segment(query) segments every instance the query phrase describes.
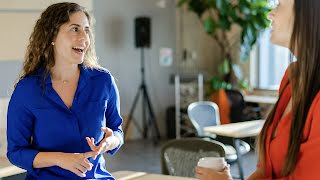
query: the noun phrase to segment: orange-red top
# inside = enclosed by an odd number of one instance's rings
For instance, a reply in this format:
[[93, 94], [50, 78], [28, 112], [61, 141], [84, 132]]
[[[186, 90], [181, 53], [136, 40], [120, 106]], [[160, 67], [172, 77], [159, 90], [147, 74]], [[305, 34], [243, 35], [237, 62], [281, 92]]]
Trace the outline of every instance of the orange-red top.
[[[286, 87], [288, 80], [288, 69], [282, 80], [279, 91], [280, 93], [283, 89], [283, 94], [280, 99], [275, 114], [274, 119], [267, 133], [266, 144], [266, 151], [264, 168], [265, 170], [265, 180], [275, 179], [284, 180], [320, 179], [320, 93], [317, 94], [313, 101], [309, 110], [303, 133], [303, 141], [300, 147], [300, 151], [295, 170], [289, 177], [282, 177], [281, 172], [285, 161], [285, 157], [287, 153], [287, 149], [289, 142], [291, 120], [292, 114], [290, 112], [282, 117], [282, 116], [291, 97], [291, 86], [290, 81]], [[272, 139], [272, 133], [275, 127], [277, 130], [276, 136]]]

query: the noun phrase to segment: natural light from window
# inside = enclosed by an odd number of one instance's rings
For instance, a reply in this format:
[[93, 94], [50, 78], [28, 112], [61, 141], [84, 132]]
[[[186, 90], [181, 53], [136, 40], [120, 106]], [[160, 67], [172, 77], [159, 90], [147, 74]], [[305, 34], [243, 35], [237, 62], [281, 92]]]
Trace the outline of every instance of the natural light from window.
[[250, 67], [250, 79], [251, 87], [257, 89], [276, 90], [278, 89], [285, 71], [289, 64], [291, 56], [289, 50], [280, 46], [274, 45], [270, 42], [270, 30], [266, 30], [261, 36], [259, 39], [258, 45], [253, 52], [251, 56]]

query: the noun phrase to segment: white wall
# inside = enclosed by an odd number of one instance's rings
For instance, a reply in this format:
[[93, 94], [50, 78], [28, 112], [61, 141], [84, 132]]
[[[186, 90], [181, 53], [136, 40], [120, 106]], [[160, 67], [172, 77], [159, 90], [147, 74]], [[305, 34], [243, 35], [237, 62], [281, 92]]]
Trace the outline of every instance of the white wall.
[[[165, 126], [165, 111], [168, 106], [174, 104], [174, 86], [169, 84], [169, 75], [174, 72], [174, 67], [163, 67], [159, 65], [159, 48], [164, 47], [175, 48], [175, 5], [174, 0], [166, 0], [166, 8], [161, 8], [156, 5], [159, 0], [95, 0], [93, 3], [94, 14], [96, 21], [95, 29], [96, 33], [96, 47], [99, 58], [102, 65], [110, 70], [117, 80], [121, 98], [121, 111], [124, 116], [128, 115], [132, 103], [140, 82], [140, 49], [134, 48], [134, 17], [142, 15], [150, 16], [152, 19], [152, 47], [145, 50], [145, 55], [146, 61], [145, 65], [146, 69], [146, 81], [150, 97], [157, 117], [157, 121], [162, 135], [166, 133]], [[141, 108], [137, 107], [135, 115], [135, 119], [141, 123]], [[133, 133], [129, 133], [131, 137], [138, 138], [141, 136], [133, 129]], [[139, 100], [139, 105], [142, 103]]]
[[[30, 0], [26, 1], [16, 0], [1, 0], [0, 3], [0, 23], [1, 21], [0, 46], [1, 52], [0, 57], [0, 61], [17, 60], [22, 60], [24, 56], [25, 51], [28, 41], [28, 39], [33, 29], [34, 25], [36, 21], [39, 17], [42, 11], [52, 3], [62, 2], [64, 0]], [[92, 0], [70, 0], [76, 2], [86, 7], [90, 10], [92, 9]]]

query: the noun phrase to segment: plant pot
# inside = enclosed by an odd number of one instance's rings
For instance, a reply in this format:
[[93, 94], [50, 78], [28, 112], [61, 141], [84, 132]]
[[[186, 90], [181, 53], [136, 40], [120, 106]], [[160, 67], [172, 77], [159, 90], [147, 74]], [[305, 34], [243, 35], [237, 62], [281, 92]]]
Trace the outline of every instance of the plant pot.
[[231, 122], [230, 119], [230, 106], [227, 95], [224, 89], [220, 89], [216, 91], [214, 91], [211, 95], [211, 101], [215, 102], [218, 106], [219, 108], [220, 120], [220, 124], [229, 124]]

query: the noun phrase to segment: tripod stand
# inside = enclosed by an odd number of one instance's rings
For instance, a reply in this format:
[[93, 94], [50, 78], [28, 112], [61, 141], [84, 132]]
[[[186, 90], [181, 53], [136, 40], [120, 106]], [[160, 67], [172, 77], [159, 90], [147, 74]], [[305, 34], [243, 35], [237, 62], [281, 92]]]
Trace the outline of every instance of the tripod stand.
[[[143, 136], [146, 139], [148, 135], [148, 129], [153, 130], [149, 128], [152, 126], [154, 129], [154, 131], [152, 131], [154, 144], [155, 143], [156, 144], [160, 138], [160, 135], [153, 109], [151, 103], [145, 82], [144, 60], [144, 50], [145, 49], [141, 48], [141, 83], [139, 87], [135, 97], [132, 105], [130, 111], [127, 122], [124, 129], [124, 135], [126, 135], [126, 133], [130, 124], [131, 120], [132, 120], [136, 127]], [[137, 123], [132, 118], [134, 112], [139, 98], [140, 94], [142, 94], [142, 109], [143, 129], [143, 133], [142, 131], [139, 127]], [[146, 120], [146, 110], [148, 111], [149, 115], [149, 121]]]

